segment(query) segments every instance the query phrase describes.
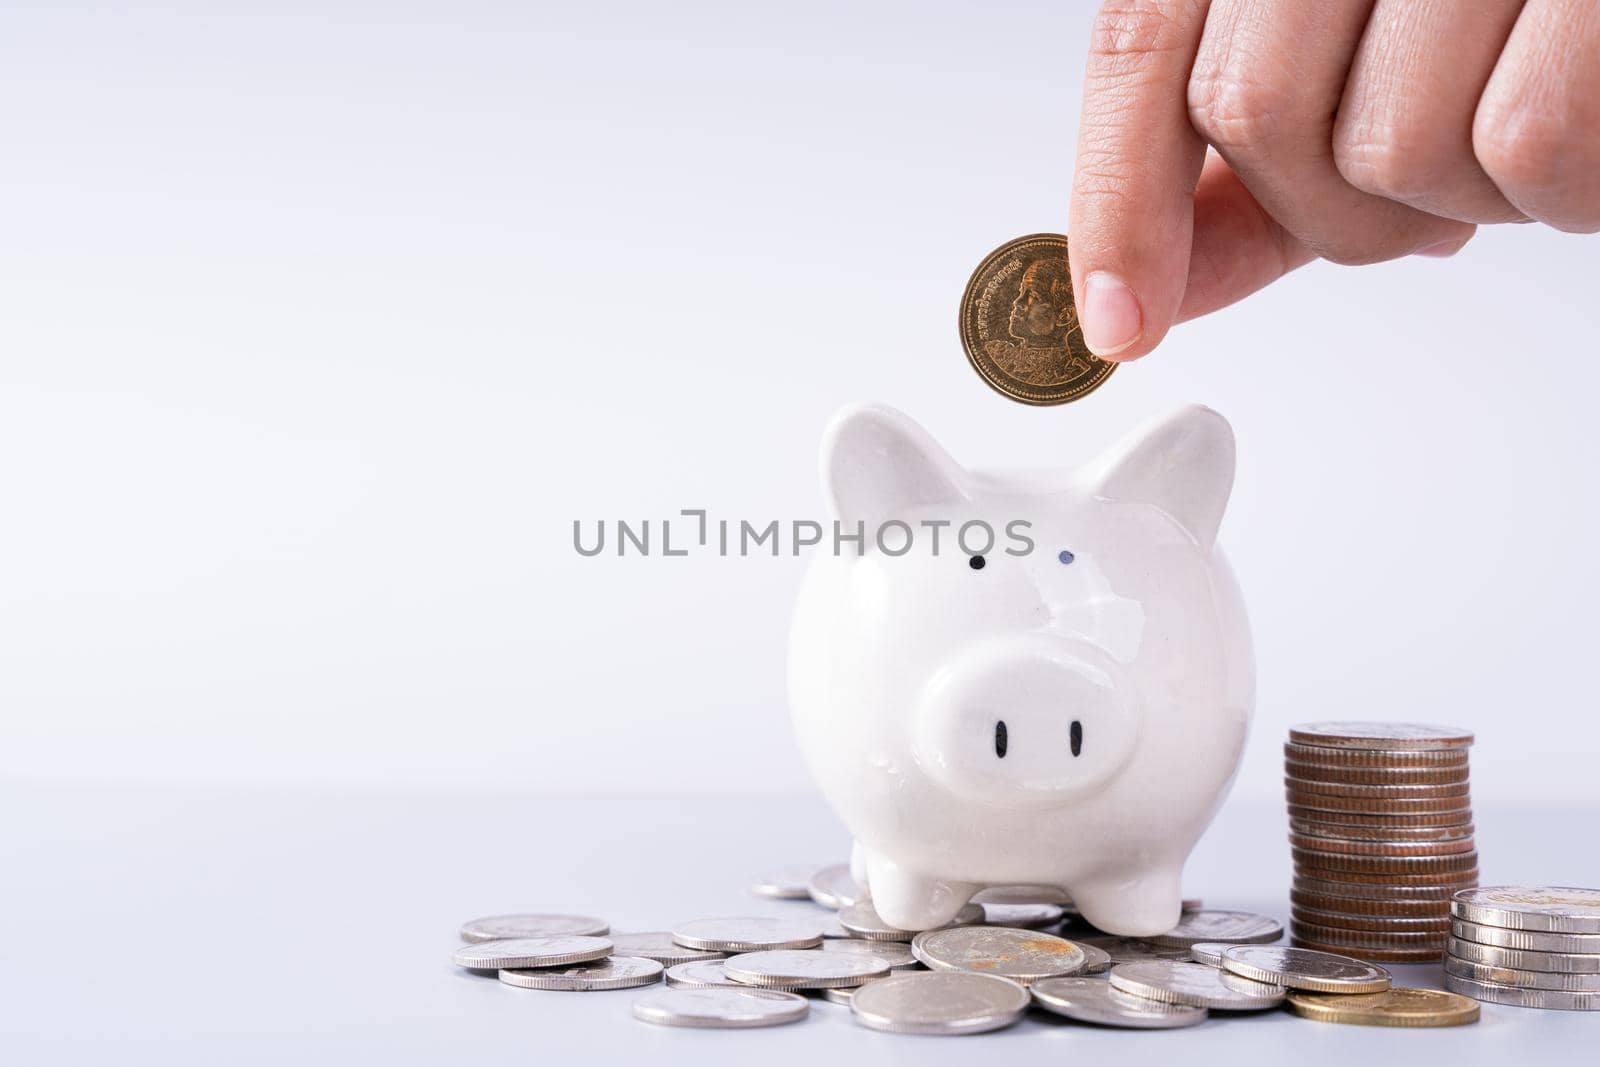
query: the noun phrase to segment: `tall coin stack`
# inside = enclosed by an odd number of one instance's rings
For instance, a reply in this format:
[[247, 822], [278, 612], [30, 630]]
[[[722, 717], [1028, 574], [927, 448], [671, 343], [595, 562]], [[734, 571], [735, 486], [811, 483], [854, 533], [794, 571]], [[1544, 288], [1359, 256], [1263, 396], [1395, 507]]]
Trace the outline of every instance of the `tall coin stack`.
[[1584, 888], [1503, 886], [1463, 890], [1453, 898], [1451, 932], [1444, 964], [1446, 989], [1481, 1000], [1526, 1007], [1571, 1010], [1600, 1010], [1600, 890]]
[[1320, 722], [1293, 727], [1285, 747], [1287, 794], [1294, 876], [1291, 898], [1291, 943], [1377, 962], [1424, 963], [1439, 961], [1449, 934], [1452, 894], [1478, 884], [1478, 863], [1470, 805], [1468, 756], [1473, 734], [1457, 728], [1410, 723]]

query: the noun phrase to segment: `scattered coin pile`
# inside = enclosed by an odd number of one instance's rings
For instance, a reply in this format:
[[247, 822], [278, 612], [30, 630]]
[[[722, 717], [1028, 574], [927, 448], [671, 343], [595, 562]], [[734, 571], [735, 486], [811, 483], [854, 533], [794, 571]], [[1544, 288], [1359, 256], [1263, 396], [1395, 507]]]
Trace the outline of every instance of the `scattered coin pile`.
[[1287, 794], [1294, 876], [1291, 898], [1292, 944], [1378, 962], [1431, 963], [1441, 958], [1450, 929], [1451, 895], [1478, 884], [1478, 863], [1470, 803], [1467, 752], [1473, 734], [1456, 728], [1418, 724], [1366, 722], [1322, 722], [1293, 727], [1285, 748]]
[[464, 924], [454, 963], [524, 989], [573, 991], [617, 990], [666, 983], [633, 1001], [634, 1017], [658, 1025], [725, 1029], [771, 1026], [805, 1019], [816, 999], [846, 1006], [857, 1025], [893, 1033], [960, 1035], [1000, 1029], [1020, 1021], [1030, 1008], [1090, 1024], [1135, 1029], [1169, 1029], [1202, 1023], [1212, 1012], [1251, 1013], [1285, 1005], [1298, 1014], [1323, 1021], [1391, 1025], [1452, 1025], [1477, 1019], [1477, 1002], [1447, 992], [1391, 989], [1387, 970], [1351, 957], [1268, 944], [1284, 935], [1275, 919], [1246, 912], [1209, 909], [1189, 900], [1178, 927], [1156, 938], [1138, 939], [1107, 936], [1087, 925], [1058, 888], [1017, 886], [984, 890], [948, 927], [913, 933], [887, 925], [844, 865], [774, 873], [750, 887], [757, 895], [781, 899], [807, 898], [838, 913], [834, 916], [701, 918], [662, 932], [612, 933], [604, 920], [583, 916], [535, 914], [492, 916]]
[[1444, 963], [1446, 988], [1476, 999], [1524, 1007], [1573, 1010], [1600, 1010], [1600, 890], [1558, 887], [1488, 887], [1462, 890], [1452, 900], [1449, 938]]

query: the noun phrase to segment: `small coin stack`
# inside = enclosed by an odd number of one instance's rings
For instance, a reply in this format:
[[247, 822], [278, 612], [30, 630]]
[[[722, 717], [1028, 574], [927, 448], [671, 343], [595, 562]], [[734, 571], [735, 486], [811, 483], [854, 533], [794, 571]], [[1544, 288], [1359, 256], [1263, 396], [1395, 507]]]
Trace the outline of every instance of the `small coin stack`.
[[1294, 876], [1291, 898], [1292, 944], [1379, 962], [1426, 963], [1440, 959], [1450, 927], [1450, 899], [1457, 891], [1478, 885], [1478, 863], [1470, 803], [1467, 751], [1473, 740], [1471, 732], [1451, 727], [1409, 723], [1319, 722], [1292, 727], [1285, 749], [1287, 794]]
[[1458, 892], [1452, 899], [1450, 932], [1444, 964], [1446, 988], [1474, 999], [1524, 1007], [1571, 1010], [1600, 1010], [1600, 890], [1562, 887], [1501, 887], [1472, 888]]

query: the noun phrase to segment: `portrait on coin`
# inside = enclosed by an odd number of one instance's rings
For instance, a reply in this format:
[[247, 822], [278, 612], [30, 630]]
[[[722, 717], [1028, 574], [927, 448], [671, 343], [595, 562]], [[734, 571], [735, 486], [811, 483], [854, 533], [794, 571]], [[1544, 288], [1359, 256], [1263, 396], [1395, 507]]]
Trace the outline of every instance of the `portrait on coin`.
[[1076, 311], [1068, 263], [1065, 258], [1048, 257], [1034, 260], [1022, 272], [1007, 320], [1007, 331], [1011, 340], [993, 339], [986, 343], [985, 353], [1007, 373], [1030, 385], [1053, 385], [1069, 381], [1091, 371], [1090, 362], [1072, 353], [1069, 336], [1081, 330]]

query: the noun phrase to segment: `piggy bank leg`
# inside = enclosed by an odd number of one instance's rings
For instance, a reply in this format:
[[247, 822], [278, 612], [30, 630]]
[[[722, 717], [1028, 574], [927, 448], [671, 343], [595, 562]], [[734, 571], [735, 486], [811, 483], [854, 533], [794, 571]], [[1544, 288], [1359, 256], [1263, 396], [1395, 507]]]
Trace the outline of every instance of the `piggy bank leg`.
[[1085, 919], [1093, 926], [1108, 933], [1130, 937], [1147, 937], [1164, 933], [1177, 925], [1181, 914], [1182, 900], [1180, 869], [1145, 871], [1133, 876], [1100, 877], [1077, 881], [1069, 886], [1073, 900]]
[[[869, 869], [867, 852], [859, 842], [853, 842], [849, 867], [852, 879], [859, 885], [865, 888], [869, 888]], [[870, 897], [870, 891], [866, 894]]]
[[951, 921], [979, 888], [975, 883], [951, 882], [928, 877], [909, 870], [880, 855], [867, 852], [868, 883], [874, 908], [885, 922], [902, 930], [919, 931], [943, 926]]

